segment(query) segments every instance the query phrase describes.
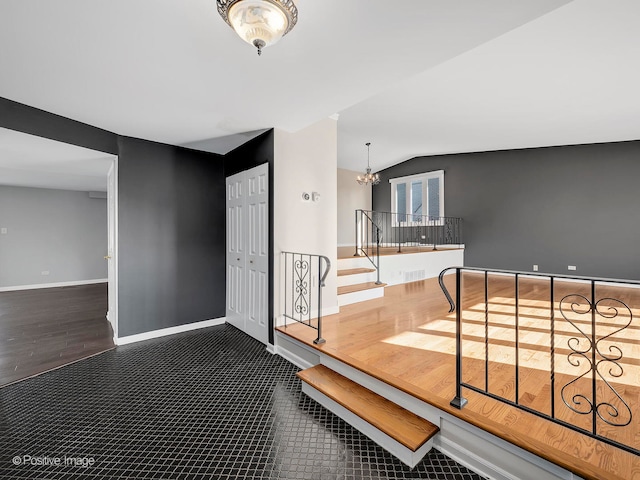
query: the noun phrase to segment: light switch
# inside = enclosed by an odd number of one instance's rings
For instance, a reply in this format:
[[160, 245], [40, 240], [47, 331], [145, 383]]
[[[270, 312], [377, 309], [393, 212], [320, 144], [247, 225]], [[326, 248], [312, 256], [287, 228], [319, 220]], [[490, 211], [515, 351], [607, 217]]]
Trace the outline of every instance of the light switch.
[[3, 235], [8, 233], [8, 229], [4, 227], [0, 228], [0, 234], [4, 234]]

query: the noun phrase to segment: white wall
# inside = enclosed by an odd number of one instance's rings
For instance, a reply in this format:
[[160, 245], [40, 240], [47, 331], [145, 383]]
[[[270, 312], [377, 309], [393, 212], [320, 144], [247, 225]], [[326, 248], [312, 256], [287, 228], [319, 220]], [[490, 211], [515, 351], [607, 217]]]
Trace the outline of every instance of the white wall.
[[416, 253], [407, 253], [399, 255], [380, 256], [380, 270], [381, 280], [388, 285], [395, 285], [424, 279], [437, 277], [443, 269], [453, 266], [460, 266], [464, 265], [464, 249], [448, 249], [442, 246], [438, 251], [434, 252]]
[[360, 185], [356, 182], [356, 177], [364, 173], [343, 169], [338, 169], [337, 172], [337, 242], [339, 246], [350, 246], [355, 245], [355, 210], [360, 209], [367, 210], [371, 210], [372, 200], [372, 189], [371, 185], [364, 186]]
[[[328, 118], [295, 133], [290, 133], [276, 129], [274, 139], [274, 212], [275, 292], [274, 314], [277, 318], [282, 314], [280, 293], [285, 287], [280, 284], [281, 262], [281, 251], [287, 251], [325, 255], [330, 259], [332, 267], [323, 292], [323, 310], [327, 313], [337, 310], [337, 184], [336, 180], [337, 164], [337, 120]], [[303, 192], [321, 194], [318, 202], [303, 202], [302, 197]]]
[[[103, 258], [107, 251], [107, 198], [90, 198], [86, 192], [7, 186], [0, 186], [0, 229], [6, 229], [6, 233], [0, 233], [0, 288], [33, 285], [103, 279], [107, 278], [107, 263]], [[48, 271], [49, 275], [43, 275], [42, 271]]]

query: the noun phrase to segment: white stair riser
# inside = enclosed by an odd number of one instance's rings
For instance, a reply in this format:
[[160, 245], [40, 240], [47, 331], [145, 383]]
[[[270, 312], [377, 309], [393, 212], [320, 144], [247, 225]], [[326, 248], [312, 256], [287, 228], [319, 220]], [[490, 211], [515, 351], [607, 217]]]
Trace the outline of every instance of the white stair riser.
[[338, 305], [343, 306], [374, 299], [376, 298], [380, 298], [384, 296], [384, 286], [379, 288], [374, 288], [350, 293], [342, 294], [338, 294]]
[[338, 276], [337, 279], [337, 287], [363, 283], [374, 282], [377, 280], [377, 275], [375, 271], [371, 272], [357, 274]]
[[357, 268], [374, 268], [370, 260], [367, 257], [361, 256], [359, 257], [341, 258], [337, 260], [337, 270], [343, 270]]

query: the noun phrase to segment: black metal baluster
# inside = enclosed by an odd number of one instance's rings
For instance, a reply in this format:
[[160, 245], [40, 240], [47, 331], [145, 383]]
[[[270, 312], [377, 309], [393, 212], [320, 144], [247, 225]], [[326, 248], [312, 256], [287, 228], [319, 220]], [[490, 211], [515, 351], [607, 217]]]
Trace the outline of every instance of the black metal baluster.
[[[358, 211], [360, 210], [355, 210], [355, 251], [354, 256], [359, 256], [358, 247], [359, 243], [358, 232]], [[362, 214], [360, 217], [362, 222]]]
[[296, 270], [295, 254], [292, 254], [292, 285], [291, 308], [291, 314], [294, 320], [297, 321], [299, 320], [296, 317], [295, 302], [296, 277], [296, 275], [295, 268]]
[[284, 278], [284, 323], [285, 329], [287, 326], [287, 284], [288, 270], [287, 265], [288, 253], [285, 252], [284, 257], [284, 273], [285, 271]]
[[515, 277], [515, 403], [519, 405], [519, 286], [518, 275], [516, 272]]
[[598, 408], [597, 395], [597, 376], [596, 374], [597, 370], [596, 355], [597, 351], [596, 336], [596, 308], [595, 281], [591, 279], [591, 321], [592, 325], [591, 338], [591, 353], [592, 383], [592, 419], [593, 425], [592, 430], [594, 435], [597, 435], [597, 412]]
[[380, 228], [376, 226], [376, 232], [377, 236], [376, 243], [376, 263], [377, 279], [375, 283], [379, 285], [383, 283], [380, 280]]
[[462, 395], [462, 329], [461, 306], [461, 269], [456, 267], [456, 396], [450, 403], [451, 406], [460, 409], [466, 405], [467, 401]]
[[551, 417], [555, 419], [555, 317], [554, 294], [554, 277], [550, 277], [550, 310], [551, 330], [550, 334], [551, 346], [550, 370], [551, 394]]
[[[434, 234], [433, 239], [433, 250], [436, 251], [437, 249], [437, 233], [438, 235], [437, 228], [438, 228], [436, 223], [435, 218], [430, 220], [431, 224], [431, 230], [432, 228]], [[426, 219], [429, 221], [429, 218]]]
[[322, 279], [323, 275], [322, 268], [322, 257], [318, 255], [318, 315], [317, 326], [318, 334], [316, 340], [314, 340], [314, 344], [318, 344], [325, 343], [325, 341], [322, 337], [322, 293], [323, 283]]
[[484, 271], [484, 276], [485, 303], [485, 391], [488, 392], [489, 390], [489, 352], [488, 348], [489, 344], [488, 330], [489, 320], [488, 297], [488, 271]]
[[365, 253], [368, 256], [370, 252], [369, 249], [370, 242], [369, 241], [369, 231], [370, 223], [369, 221], [365, 222], [367, 223], [366, 227], [364, 228], [366, 240], [364, 241]]
[[311, 255], [308, 255], [309, 280], [309, 288], [307, 289], [308, 293], [308, 310], [307, 315], [308, 319], [308, 323], [311, 327], [312, 323], [312, 312], [313, 308], [312, 301], [312, 266], [313, 264]]

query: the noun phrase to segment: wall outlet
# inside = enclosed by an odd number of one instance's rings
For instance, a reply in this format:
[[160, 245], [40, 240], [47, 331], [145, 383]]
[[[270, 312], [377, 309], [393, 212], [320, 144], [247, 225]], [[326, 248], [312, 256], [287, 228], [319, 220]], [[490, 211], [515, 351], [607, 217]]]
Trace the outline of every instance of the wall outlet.
[[50, 271], [46, 270], [44, 271], [42, 271], [41, 274], [43, 276], [48, 276], [50, 273]]
[[536, 272], [539, 270], [539, 266], [537, 265], [533, 265], [533, 271], [537, 271]]
[[572, 271], [576, 271], [577, 270], [576, 266], [572, 265], [568, 265], [568, 270]]
[[0, 228], [0, 234], [3, 234], [4, 235], [8, 233], [8, 229], [4, 227]]

